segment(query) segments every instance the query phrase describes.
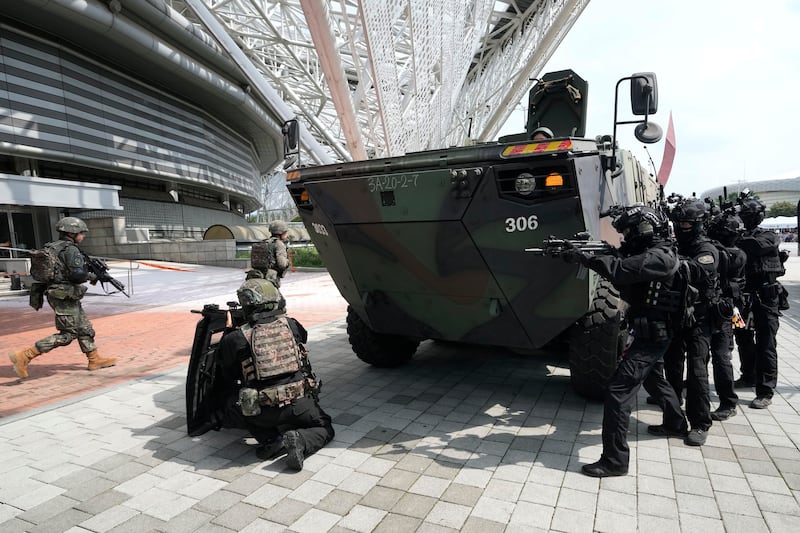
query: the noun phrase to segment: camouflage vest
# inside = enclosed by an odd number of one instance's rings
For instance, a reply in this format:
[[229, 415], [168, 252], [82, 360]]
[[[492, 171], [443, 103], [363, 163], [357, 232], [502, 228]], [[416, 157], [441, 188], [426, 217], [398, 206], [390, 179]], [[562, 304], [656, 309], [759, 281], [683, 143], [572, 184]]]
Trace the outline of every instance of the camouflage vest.
[[252, 349], [252, 356], [242, 362], [242, 368], [246, 386], [285, 375], [290, 375], [303, 369], [302, 358], [303, 354], [284, 315], [269, 322], [257, 324], [253, 327], [245, 324], [241, 329]]

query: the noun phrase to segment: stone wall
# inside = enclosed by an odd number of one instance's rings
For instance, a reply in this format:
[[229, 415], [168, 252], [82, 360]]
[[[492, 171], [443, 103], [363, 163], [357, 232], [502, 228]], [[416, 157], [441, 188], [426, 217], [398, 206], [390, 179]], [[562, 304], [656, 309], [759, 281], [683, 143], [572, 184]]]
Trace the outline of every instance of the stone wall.
[[127, 242], [124, 217], [110, 217], [85, 220], [90, 231], [81, 246], [86, 253], [95, 256], [118, 259], [151, 260], [241, 268], [248, 267], [249, 259], [236, 259], [236, 240], [182, 240], [135, 242]]

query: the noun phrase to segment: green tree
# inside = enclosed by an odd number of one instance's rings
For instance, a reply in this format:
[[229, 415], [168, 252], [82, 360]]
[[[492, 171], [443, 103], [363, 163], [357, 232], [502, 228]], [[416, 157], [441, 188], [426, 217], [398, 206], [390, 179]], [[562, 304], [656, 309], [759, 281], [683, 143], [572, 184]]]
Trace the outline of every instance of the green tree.
[[796, 206], [790, 202], [786, 201], [775, 202], [768, 210], [768, 217], [785, 216], [796, 216]]

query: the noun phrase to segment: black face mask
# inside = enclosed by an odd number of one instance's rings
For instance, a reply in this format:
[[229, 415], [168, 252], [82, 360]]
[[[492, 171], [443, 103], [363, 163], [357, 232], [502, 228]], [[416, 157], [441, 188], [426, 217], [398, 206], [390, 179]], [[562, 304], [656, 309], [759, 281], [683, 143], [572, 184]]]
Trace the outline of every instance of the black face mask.
[[702, 224], [696, 222], [689, 228], [683, 228], [678, 225], [675, 229], [675, 234], [678, 242], [690, 242], [694, 240], [702, 234]]
[[740, 217], [744, 225], [747, 230], [751, 230], [758, 226], [762, 221], [761, 217], [757, 214], [741, 214]]

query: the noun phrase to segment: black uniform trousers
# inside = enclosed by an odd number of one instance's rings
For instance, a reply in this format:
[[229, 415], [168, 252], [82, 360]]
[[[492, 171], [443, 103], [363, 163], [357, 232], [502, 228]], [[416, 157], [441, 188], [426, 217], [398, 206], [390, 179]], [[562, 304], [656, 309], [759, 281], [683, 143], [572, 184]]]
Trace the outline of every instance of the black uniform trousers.
[[671, 429], [683, 430], [687, 425], [674, 390], [661, 373], [652, 371], [661, 360], [670, 344], [669, 337], [655, 340], [634, 338], [633, 342], [627, 349], [610, 382], [606, 391], [602, 432], [603, 448], [602, 459], [614, 467], [628, 468], [630, 454], [627, 438], [631, 412], [636, 401], [637, 394], [642, 384], [650, 395], [663, 400], [663, 425]]
[[733, 345], [733, 326], [730, 320], [723, 320], [721, 326], [712, 333], [711, 340], [711, 357], [713, 372], [714, 386], [720, 401], [719, 409], [734, 409], [739, 401], [734, 389], [734, 376], [731, 360]]
[[304, 456], [308, 457], [323, 447], [333, 439], [335, 433], [330, 418], [313, 398], [304, 397], [292, 401], [289, 405], [278, 407], [261, 407], [261, 414], [253, 416], [243, 416], [234, 397], [229, 403], [223, 419], [223, 427], [247, 429], [260, 444], [270, 443], [288, 431], [295, 430], [302, 436], [305, 446]]
[[778, 362], [776, 337], [779, 326], [778, 294], [770, 298], [754, 297], [750, 311], [752, 315], [753, 329], [737, 329], [734, 333], [740, 356], [742, 378], [746, 381], [755, 383], [757, 397], [772, 398], [777, 383], [778, 369]]
[[664, 358], [664, 366], [666, 378], [672, 386], [678, 398], [682, 398], [684, 378], [684, 367], [686, 367], [687, 392], [686, 397], [686, 415], [692, 429], [700, 429], [706, 431], [711, 427], [709, 383], [708, 378], [708, 365], [710, 354], [711, 328], [706, 317], [696, 319], [695, 325], [682, 328], [676, 334]]

